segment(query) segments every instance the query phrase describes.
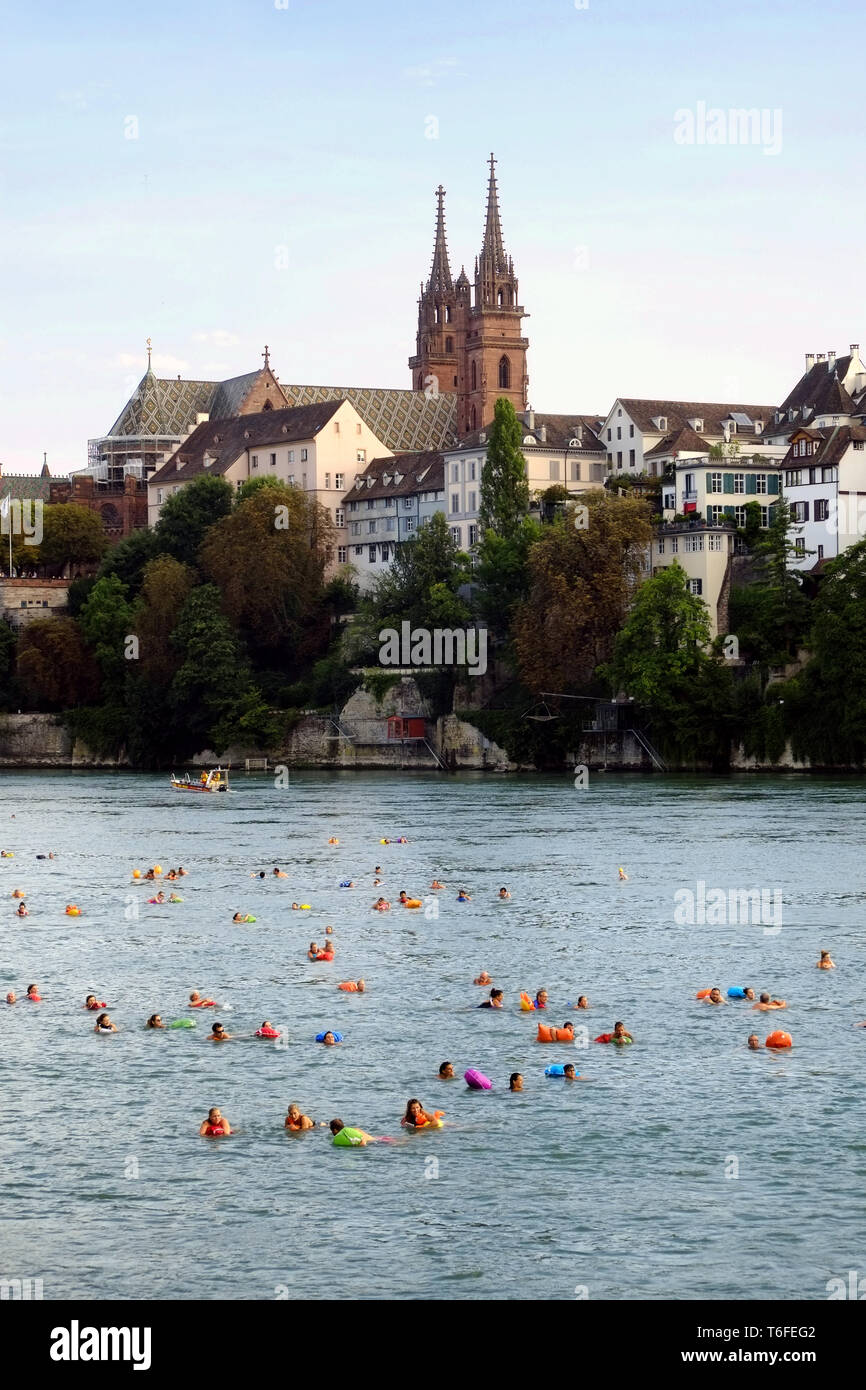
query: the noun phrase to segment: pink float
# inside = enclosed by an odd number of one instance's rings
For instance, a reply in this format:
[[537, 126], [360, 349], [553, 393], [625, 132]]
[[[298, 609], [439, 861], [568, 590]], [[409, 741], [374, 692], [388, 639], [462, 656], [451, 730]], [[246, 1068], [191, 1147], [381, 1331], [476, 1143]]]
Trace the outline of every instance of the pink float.
[[492, 1089], [493, 1084], [484, 1074], [477, 1070], [473, 1069], [469, 1069], [463, 1074], [469, 1088], [477, 1090], [487, 1090]]

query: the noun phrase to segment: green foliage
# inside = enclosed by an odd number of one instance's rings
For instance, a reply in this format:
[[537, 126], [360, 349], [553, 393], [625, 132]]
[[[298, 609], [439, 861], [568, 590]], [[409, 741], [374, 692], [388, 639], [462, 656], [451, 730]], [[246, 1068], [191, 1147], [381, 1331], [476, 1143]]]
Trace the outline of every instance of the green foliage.
[[235, 507], [239, 506], [264, 488], [273, 488], [282, 489], [286, 485], [276, 478], [266, 475], [244, 481], [235, 494]]
[[66, 711], [63, 716], [63, 723], [75, 740], [80, 740], [90, 752], [100, 758], [117, 759], [124, 749], [127, 731], [128, 713], [126, 707], [110, 703], [97, 706], [83, 706]]
[[481, 531], [492, 530], [505, 537], [512, 536], [520, 527], [529, 507], [529, 492], [526, 460], [521, 450], [522, 427], [512, 404], [507, 398], [498, 398], [494, 408], [494, 419], [489, 435], [486, 460], [483, 468], [480, 489], [479, 523]]
[[58, 571], [100, 560], [107, 548], [108, 543], [104, 535], [99, 516], [86, 507], [71, 502], [45, 506], [43, 513], [43, 538], [38, 548], [39, 564]]
[[237, 639], [222, 611], [219, 590], [213, 585], [202, 585], [192, 591], [181, 611], [172, 639], [182, 660], [169, 689], [168, 706], [178, 731], [178, 739], [188, 753], [210, 746], [218, 753], [231, 741], [233, 713], [247, 710], [250, 687], [250, 672]]
[[92, 655], [87, 648], [77, 621], [66, 616], [29, 622], [21, 632], [18, 643], [17, 676], [26, 708], [47, 711], [64, 710], [80, 704], [90, 704], [98, 697], [100, 678], [99, 669]]
[[210, 527], [229, 515], [232, 509], [234, 493], [230, 484], [223, 477], [203, 475], [182, 486], [179, 491], [169, 496], [163, 505], [155, 531], [157, 549], [183, 563], [196, 564], [199, 550]]
[[14, 675], [17, 646], [17, 640], [15, 632], [7, 622], [0, 620], [0, 710], [6, 711], [12, 708], [16, 700]]
[[109, 550], [104, 559], [99, 571], [99, 578], [117, 576], [125, 586], [130, 600], [136, 597], [142, 584], [146, 566], [159, 554], [159, 544], [155, 530], [143, 529], [134, 532]]
[[93, 587], [80, 612], [78, 620], [81, 631], [100, 668], [104, 695], [111, 701], [120, 703], [129, 663], [126, 654], [126, 640], [133, 632], [133, 611], [128, 601], [126, 587], [116, 575], [99, 579]]
[[398, 674], [393, 673], [386, 669], [378, 668], [372, 668], [364, 671], [363, 678], [363, 688], [371, 694], [378, 705], [382, 704], [389, 690], [400, 684], [402, 677]]
[[469, 608], [456, 591], [471, 577], [468, 557], [459, 550], [452, 536], [444, 513], [437, 512], [418, 532], [415, 539], [399, 545], [389, 571], [379, 576], [370, 594], [361, 605], [372, 626], [399, 628], [404, 619], [419, 627], [466, 625], [470, 618]]
[[82, 607], [86, 601], [96, 582], [96, 578], [92, 576], [83, 576], [73, 580], [69, 585], [67, 601], [68, 616], [78, 617]]
[[478, 547], [478, 562], [475, 574], [479, 587], [477, 602], [480, 611], [495, 641], [502, 643], [507, 642], [517, 608], [528, 598], [531, 582], [529, 558], [533, 545], [542, 537], [542, 528], [538, 521], [525, 516], [520, 524], [506, 537], [491, 529], [485, 531]]

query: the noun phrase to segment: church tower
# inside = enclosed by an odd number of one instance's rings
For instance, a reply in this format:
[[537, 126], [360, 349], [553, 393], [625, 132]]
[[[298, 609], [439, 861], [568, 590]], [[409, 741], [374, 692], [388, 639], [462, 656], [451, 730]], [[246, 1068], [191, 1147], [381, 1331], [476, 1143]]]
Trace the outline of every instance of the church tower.
[[419, 301], [416, 352], [409, 360], [413, 388], [433, 395], [456, 392], [458, 388], [458, 364], [459, 360], [457, 322], [458, 292], [452, 279], [447, 248], [444, 214], [444, 188], [440, 185], [437, 191], [437, 216], [432, 267], [426, 286], [422, 283]]
[[496, 399], [504, 396], [510, 400], [519, 414], [527, 409], [528, 381], [526, 358], [528, 339], [521, 335], [522, 318], [527, 316], [519, 303], [518, 286], [512, 258], [506, 255], [501, 225], [494, 157], [491, 153], [485, 230], [481, 251], [475, 262], [474, 303], [467, 313], [461, 366], [457, 424], [458, 433], [463, 436], [492, 423]]

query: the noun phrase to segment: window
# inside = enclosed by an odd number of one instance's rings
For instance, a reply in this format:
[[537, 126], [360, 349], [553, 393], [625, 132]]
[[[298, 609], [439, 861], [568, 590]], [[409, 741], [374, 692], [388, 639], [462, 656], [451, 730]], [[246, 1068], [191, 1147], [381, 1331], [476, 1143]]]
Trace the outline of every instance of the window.
[[324, 488], [329, 490], [331, 486], [330, 479], [331, 475], [327, 471], [324, 476]]
[[621, 426], [617, 426], [617, 440], [622, 440], [622, 430]]
[[365, 464], [366, 460], [366, 449], [356, 449], [356, 463], [361, 464]]
[[734, 475], [734, 494], [744, 494], [746, 489], [745, 486], [745, 474], [738, 473]]
[[391, 547], [387, 544], [383, 543], [381, 547], [381, 558], [384, 563], [391, 559]]
[[376, 562], [376, 545], [371, 543], [368, 547], [368, 560], [371, 564]]
[[404, 510], [412, 508], [413, 500], [410, 496], [403, 499], [403, 504]]
[[761, 516], [761, 526], [766, 528], [769, 524], [769, 506], [761, 506], [760, 510]]
[[385, 519], [386, 532], [394, 531], [396, 524], [396, 518], [392, 517], [389, 517]]
[[620, 450], [617, 454], [617, 468], [622, 470], [623, 462], [623, 455]]
[[345, 486], [344, 479], [344, 474], [340, 473], [335, 473], [335, 481], [334, 485], [336, 490], [343, 490]]
[[690, 592], [694, 595], [698, 596], [702, 596], [702, 578], [691, 578], [688, 582]]
[[349, 505], [349, 509], [350, 513], [356, 513], [358, 505], [357, 501], [350, 501]]
[[157, 503], [158, 505], [162, 504], [163, 500], [163, 489], [159, 488], [157, 491]]
[[613, 461], [613, 457], [612, 453], [607, 453], [607, 463], [612, 465]]
[[452, 539], [456, 545], [461, 546], [461, 527], [457, 526], [449, 528]]
[[468, 495], [468, 511], [474, 513], [476, 510], [476, 491], [470, 491]]
[[339, 565], [347, 563], [348, 553], [348, 548], [344, 546], [339, 546], [337, 550], [337, 557]]
[[351, 535], [355, 536], [359, 536], [361, 531], [361, 523], [356, 521], [350, 524], [350, 531]]
[[818, 545], [817, 550], [817, 557], [820, 562], [824, 557], [824, 545]]
[[363, 545], [356, 545], [354, 548], [354, 554], [357, 556], [363, 556]]
[[307, 484], [307, 475], [305, 471], [302, 475], [302, 488], [306, 490]]
[[303, 462], [308, 461], [308, 451], [306, 448], [302, 448], [300, 452], [300, 461]]
[[470, 481], [476, 481], [476, 461], [472, 459], [469, 463], [469, 477]]
[[368, 520], [368, 534], [375, 534], [377, 527], [377, 523], [375, 519]]
[[336, 527], [341, 528], [345, 525], [345, 513], [343, 508], [336, 508], [334, 514], [334, 523]]
[[809, 501], [796, 501], [791, 504], [791, 512], [792, 520], [798, 523], [803, 523], [809, 520]]
[[678, 549], [678, 537], [674, 536], [671, 539], [671, 553], [677, 553]]
[[838, 472], [836, 466], [824, 467], [822, 470], [822, 482], [836, 482], [838, 479]]
[[684, 551], [692, 553], [703, 552], [703, 534], [694, 534], [684, 536]]
[[635, 467], [636, 455], [634, 449], [629, 449], [629, 467]]
[[607, 441], [611, 443], [612, 436], [611, 429], [607, 429]]
[[478, 538], [478, 526], [474, 524], [470, 524], [468, 529], [469, 545], [471, 547], [477, 544]]
[[558, 481], [560, 477], [560, 464], [558, 460], [549, 460], [549, 478], [553, 481]]
[[801, 486], [802, 478], [801, 470], [797, 469], [798, 470], [786, 470], [785, 477], [785, 486]]
[[470, 376], [471, 384], [471, 390], [474, 391], [477, 389], [477, 369], [476, 362], [474, 359], [471, 364]]
[[366, 509], [369, 511], [374, 509], [376, 504], [375, 499], [367, 499], [366, 504]]
[[814, 508], [813, 517], [816, 522], [821, 521], [827, 521], [829, 514], [829, 504], [827, 499], [816, 499], [814, 502]]
[[510, 360], [504, 355], [500, 360], [498, 374], [498, 384], [501, 389], [509, 389], [511, 382]]
[[634, 437], [634, 424], [632, 423], [629, 427], [629, 437], [632, 438]]
[[767, 493], [767, 475], [763, 474], [757, 474], [755, 477], [757, 494], [764, 495]]
[[271, 452], [269, 456], [269, 462], [271, 467], [275, 467], [277, 460], [277, 456], [275, 452]]
[[663, 537], [658, 540], [658, 554], [665, 554], [665, 541]]
[[288, 450], [288, 463], [294, 463], [294, 450]]
[[405, 519], [405, 528], [407, 533], [414, 531], [415, 527], [415, 519], [410, 517]]
[[452, 464], [452, 482], [456, 484], [459, 480], [459, 464]]
[[572, 462], [571, 469], [571, 477], [572, 481], [581, 481], [581, 466], [580, 462]]
[[387, 509], [392, 509], [395, 505], [395, 498], [389, 497], [384, 500], [384, 504]]
[[294, 474], [290, 474], [288, 477], [288, 484], [294, 487], [296, 479]]
[[722, 537], [718, 535], [708, 535], [708, 550], [718, 552], [722, 550]]
[[684, 480], [684, 490], [686, 496], [696, 496], [696, 475], [692, 473], [686, 473]]
[[723, 507], [717, 504], [709, 506], [707, 510], [708, 521], [710, 525], [715, 525], [720, 523], [723, 519]]
[[853, 449], [857, 451], [863, 451], [866, 444], [866, 441], [862, 440], [853, 440]]
[[452, 493], [450, 501], [450, 509], [452, 514], [460, 512], [460, 497], [458, 493]]
[[709, 475], [709, 481], [708, 492], [712, 494], [721, 494], [723, 491], [723, 475], [719, 472], [714, 472]]
[[251, 469], [258, 469], [258, 455], [251, 455]]
[[795, 553], [799, 558], [805, 555], [805, 538], [795, 538], [794, 547]]
[[447, 336], [445, 342], [445, 350], [447, 354], [453, 353], [453, 337]]

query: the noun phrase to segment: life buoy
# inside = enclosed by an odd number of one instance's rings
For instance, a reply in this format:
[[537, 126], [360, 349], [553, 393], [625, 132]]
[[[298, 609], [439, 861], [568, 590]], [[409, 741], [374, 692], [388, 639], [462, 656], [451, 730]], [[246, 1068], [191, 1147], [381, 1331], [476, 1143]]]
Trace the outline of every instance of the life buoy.
[[574, 1043], [574, 1034], [570, 1029], [552, 1027], [546, 1025], [538, 1024], [537, 1041], [541, 1043], [550, 1043], [555, 1042], [570, 1043]]
[[492, 1089], [493, 1082], [482, 1073], [476, 1069], [469, 1069], [464, 1073], [464, 1077], [470, 1089], [477, 1090], [487, 1090]]
[[281, 1031], [271, 1028], [261, 1028], [256, 1031], [255, 1037], [273, 1039], [281, 1036]]

